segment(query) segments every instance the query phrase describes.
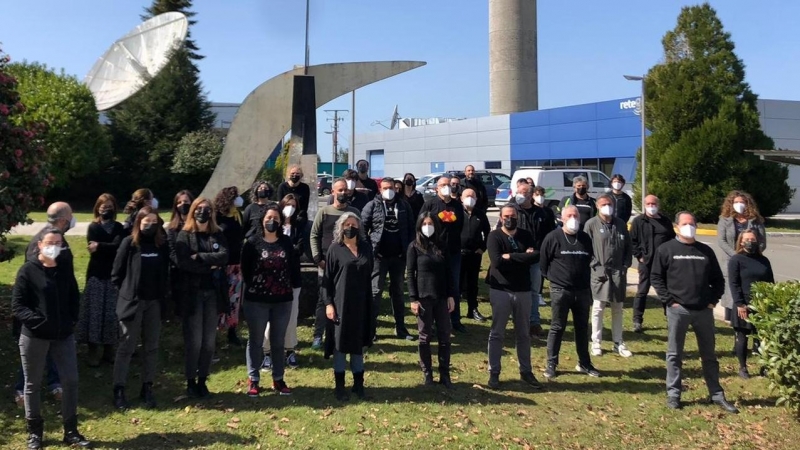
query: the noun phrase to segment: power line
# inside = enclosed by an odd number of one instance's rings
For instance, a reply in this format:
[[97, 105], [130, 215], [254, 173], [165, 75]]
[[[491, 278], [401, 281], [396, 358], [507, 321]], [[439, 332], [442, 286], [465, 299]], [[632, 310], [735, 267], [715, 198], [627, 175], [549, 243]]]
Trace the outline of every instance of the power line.
[[336, 171], [334, 170], [338, 152], [338, 143], [339, 123], [345, 119], [339, 116], [339, 112], [349, 112], [348, 110], [338, 109], [331, 110], [325, 110], [326, 113], [331, 113], [335, 114], [333, 118], [328, 118], [327, 121], [333, 121], [332, 128], [333, 128], [332, 135], [332, 149], [331, 172], [332, 174]]

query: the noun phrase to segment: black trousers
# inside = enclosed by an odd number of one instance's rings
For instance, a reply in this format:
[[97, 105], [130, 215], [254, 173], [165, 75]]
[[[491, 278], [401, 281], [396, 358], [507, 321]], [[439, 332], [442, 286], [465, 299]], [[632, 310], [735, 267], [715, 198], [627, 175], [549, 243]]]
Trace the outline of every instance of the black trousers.
[[550, 292], [552, 317], [547, 340], [547, 347], [548, 365], [558, 366], [558, 357], [569, 312], [572, 311], [576, 349], [579, 362], [583, 367], [591, 367], [591, 362], [589, 351], [589, 326], [590, 312], [593, 300], [589, 289], [573, 291], [566, 290], [552, 286]]
[[652, 260], [648, 264], [640, 263], [638, 265], [639, 278], [637, 292], [634, 298], [633, 305], [633, 323], [643, 323], [643, 317], [647, 304], [647, 296], [651, 286], [650, 279], [650, 273], [652, 266]]
[[477, 293], [478, 295], [478, 281], [482, 260], [482, 254], [478, 254], [474, 252], [469, 252], [462, 255], [462, 260], [460, 274], [460, 285], [466, 298], [467, 304], [467, 316], [470, 316], [472, 312], [478, 308]]

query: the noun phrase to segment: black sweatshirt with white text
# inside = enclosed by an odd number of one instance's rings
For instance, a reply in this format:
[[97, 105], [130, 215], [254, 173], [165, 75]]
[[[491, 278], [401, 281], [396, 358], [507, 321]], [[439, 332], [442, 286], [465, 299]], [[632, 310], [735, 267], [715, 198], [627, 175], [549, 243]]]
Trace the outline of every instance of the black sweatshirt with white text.
[[593, 254], [592, 241], [587, 233], [580, 231], [574, 235], [568, 235], [561, 229], [556, 229], [546, 235], [542, 244], [540, 264], [541, 272], [550, 282], [551, 286], [571, 291], [589, 289], [591, 272], [590, 265]]
[[669, 306], [673, 303], [677, 303], [689, 310], [701, 310], [717, 303], [724, 293], [725, 280], [714, 251], [707, 245], [700, 242], [684, 243], [677, 239], [672, 239], [657, 248], [653, 261], [653, 266], [650, 273], [651, 284], [655, 289], [662, 304]]

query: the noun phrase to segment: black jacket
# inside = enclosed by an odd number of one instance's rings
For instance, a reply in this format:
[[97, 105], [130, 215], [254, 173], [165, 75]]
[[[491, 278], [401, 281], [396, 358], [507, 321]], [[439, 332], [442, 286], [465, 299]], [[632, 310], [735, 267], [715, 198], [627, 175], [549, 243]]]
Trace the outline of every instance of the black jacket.
[[407, 253], [407, 277], [409, 297], [411, 301], [417, 301], [421, 299], [433, 299], [438, 300], [457, 296], [453, 288], [449, 258], [447, 253], [431, 247], [427, 252], [419, 249], [415, 244], [410, 244]]
[[[551, 209], [537, 206], [532, 204], [531, 208], [524, 208], [511, 199], [509, 205], [515, 207], [517, 211], [518, 223], [518, 229], [522, 229], [526, 230], [532, 234], [534, 241], [534, 247], [537, 251], [540, 249], [546, 235], [556, 228], [556, 224], [554, 220], [554, 212], [551, 216], [546, 212]], [[495, 229], [500, 229], [502, 225], [501, 221], [498, 219]]]
[[[676, 235], [674, 231], [672, 222], [662, 214], [657, 218], [649, 217], [643, 213], [634, 218], [631, 224], [630, 233], [632, 248], [632, 252], [637, 261], [643, 258], [643, 263], [647, 265], [651, 264], [656, 251], [659, 246], [664, 243], [675, 239]], [[656, 241], [655, 230], [656, 226], [662, 227], [665, 231], [665, 233], [660, 240]], [[653, 222], [659, 223], [657, 225]]]
[[243, 225], [245, 222], [240, 223], [236, 217], [231, 217], [220, 214], [217, 214], [217, 223], [224, 235], [228, 246], [228, 265], [238, 265], [240, 262], [242, 246], [245, 240], [244, 236], [245, 232]]
[[[490, 287], [494, 289], [512, 292], [531, 292], [530, 266], [539, 262], [539, 251], [527, 252], [528, 248], [533, 248], [534, 243], [533, 238], [529, 232], [518, 228], [512, 238], [501, 229], [492, 231], [489, 235], [487, 245], [490, 262], [490, 266], [486, 280]], [[506, 253], [510, 254], [510, 259], [505, 259], [501, 256]]]
[[612, 191], [610, 194], [614, 200], [614, 215], [622, 220], [627, 223], [632, 215], [632, 199], [628, 194], [624, 192], [620, 192], [620, 194], [614, 194]]
[[[377, 258], [379, 255], [381, 239], [384, 231], [384, 224], [386, 213], [384, 200], [379, 194], [361, 210], [361, 216], [365, 235], [368, 236], [372, 245], [373, 255]], [[402, 256], [405, 256], [407, 248], [414, 237], [414, 224], [408, 203], [397, 198], [388, 206], [396, 208], [396, 212], [398, 223], [398, 232], [400, 239], [402, 250]]]
[[87, 242], [93, 241], [98, 243], [96, 251], [90, 255], [86, 276], [87, 280], [93, 277], [103, 280], [108, 280], [111, 276], [111, 272], [116, 254], [121, 242], [125, 235], [123, 227], [121, 223], [115, 222], [111, 233], [107, 232], [100, 223], [93, 222], [88, 226], [87, 235]]
[[[585, 224], [588, 220], [597, 215], [597, 208], [595, 199], [587, 194], [587, 200], [579, 200], [574, 193], [570, 196], [567, 196], [563, 198], [559, 205], [558, 210], [560, 213], [566, 207], [571, 205], [577, 207], [580, 217], [580, 230], [582, 231]], [[580, 202], [588, 202], [588, 205], [578, 203]]]
[[295, 196], [297, 203], [297, 214], [304, 220], [308, 220], [308, 209], [310, 197], [310, 190], [309, 185], [301, 182], [297, 186], [291, 187], [287, 181], [283, 181], [277, 188], [277, 200], [280, 202], [286, 195], [291, 194]]
[[485, 212], [476, 206], [471, 214], [465, 211], [464, 216], [464, 225], [461, 234], [461, 249], [462, 253], [473, 253], [478, 250], [486, 251], [487, 246], [487, 239], [490, 232], [490, 227], [488, 219]]
[[54, 340], [64, 339], [72, 335], [74, 324], [78, 321], [80, 296], [77, 282], [71, 267], [58, 266], [51, 268], [45, 268], [41, 262], [37, 260], [25, 262], [18, 272], [12, 293], [12, 312], [15, 318], [22, 323], [21, 333], [27, 336], [41, 339]]
[[[113, 264], [111, 275], [112, 282], [119, 291], [117, 300], [116, 313], [119, 321], [132, 321], [137, 311], [139, 300], [138, 296], [141, 277], [141, 253], [142, 247], [134, 245], [132, 236], [127, 236], [121, 243]], [[168, 242], [164, 242], [161, 246], [155, 247], [159, 258], [160, 268], [157, 272], [158, 279], [146, 281], [154, 284], [160, 301], [166, 298], [169, 288], [169, 274], [170, 254]]]
[[364, 178], [366, 179], [361, 179], [359, 174], [358, 182], [362, 184], [364, 188], [370, 191], [363, 193], [370, 199], [379, 194], [378, 182], [369, 177]]
[[678, 303], [687, 309], [701, 310], [711, 305], [716, 305], [725, 291], [725, 281], [720, 266], [713, 250], [708, 245], [696, 241], [690, 244], [674, 239], [661, 245], [656, 251], [650, 275], [651, 283], [663, 304], [668, 307], [673, 303]]
[[464, 212], [463, 205], [460, 201], [452, 199], [446, 203], [437, 195], [427, 201], [423, 206], [421, 212], [429, 212], [438, 217], [441, 223], [441, 229], [440, 240], [443, 244], [443, 249], [451, 254], [460, 253], [461, 247], [461, 232], [464, 225]]
[[[181, 272], [182, 289], [184, 293], [185, 303], [182, 308], [183, 313], [193, 314], [195, 294], [199, 289], [207, 289], [227, 292], [227, 282], [224, 269], [228, 261], [227, 241], [221, 231], [208, 236], [208, 248], [202, 248], [196, 233], [182, 230], [177, 236], [176, 245], [176, 252], [178, 267]], [[224, 307], [220, 299], [218, 306], [221, 311]], [[196, 254], [195, 260], [191, 257]]]
[[488, 197], [486, 187], [481, 180], [479, 176], [475, 176], [472, 180], [466, 178], [462, 180], [464, 188], [468, 188], [473, 190], [476, 194], [476, 200], [475, 209], [479, 209], [484, 212], [486, 212], [488, 208]]
[[[375, 196], [370, 196], [366, 193], [355, 190], [348, 203], [348, 205], [354, 208], [360, 212], [371, 201], [369, 200]], [[330, 194], [327, 203], [329, 205], [333, 205], [334, 201], [334, 194]]]
[[414, 224], [415, 224], [417, 220], [423, 205], [425, 203], [423, 195], [414, 189], [411, 196], [409, 197], [405, 195], [405, 192], [398, 194], [410, 205]]

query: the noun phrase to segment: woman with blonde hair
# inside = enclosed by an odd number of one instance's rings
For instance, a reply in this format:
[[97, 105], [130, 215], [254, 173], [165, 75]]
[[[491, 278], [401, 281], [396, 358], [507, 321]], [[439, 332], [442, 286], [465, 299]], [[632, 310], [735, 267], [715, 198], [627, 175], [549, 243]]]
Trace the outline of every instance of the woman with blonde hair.
[[361, 398], [365, 397], [363, 382], [364, 378], [363, 348], [371, 346], [373, 341], [372, 329], [371, 294], [371, 282], [373, 263], [371, 244], [360, 237], [361, 218], [351, 212], [345, 212], [337, 220], [334, 226], [333, 240], [327, 252], [325, 269], [322, 282], [323, 290], [323, 300], [326, 307], [327, 326], [325, 336], [325, 358], [333, 356], [335, 383], [335, 398], [340, 401], [348, 399], [345, 389], [345, 375], [346, 355], [350, 355], [350, 367], [354, 380], [352, 392]]
[[185, 296], [185, 303], [182, 308], [182, 319], [185, 355], [185, 373], [187, 381], [187, 394], [191, 397], [206, 397], [210, 394], [206, 383], [215, 349], [216, 331], [219, 315], [225, 312], [228, 306], [227, 283], [224, 269], [228, 261], [228, 246], [224, 235], [216, 223], [213, 203], [207, 198], [199, 197], [191, 204], [183, 230], [179, 233], [176, 242], [177, 267], [182, 271]]

